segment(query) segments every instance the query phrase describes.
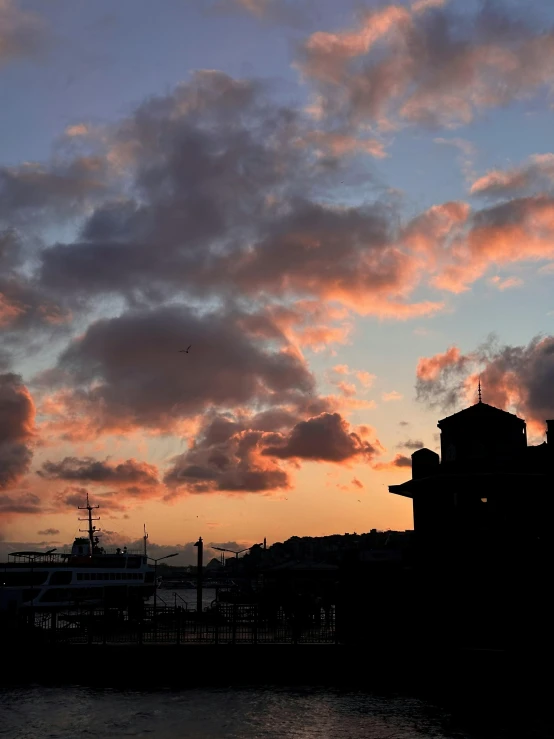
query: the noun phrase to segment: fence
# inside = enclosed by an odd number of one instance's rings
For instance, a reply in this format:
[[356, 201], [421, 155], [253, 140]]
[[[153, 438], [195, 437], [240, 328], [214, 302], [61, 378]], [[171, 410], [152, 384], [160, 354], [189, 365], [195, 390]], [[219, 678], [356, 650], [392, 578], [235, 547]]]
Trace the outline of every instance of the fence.
[[100, 610], [42, 611], [10, 625], [7, 629], [14, 639], [29, 639], [52, 644], [133, 644], [138, 645], [152, 643], [180, 644], [193, 643], [220, 644], [332, 644], [337, 642], [334, 606], [308, 613], [290, 612], [278, 607], [269, 611], [257, 605], [220, 603], [199, 615], [182, 607], [157, 607], [147, 606], [138, 614], [113, 610]]

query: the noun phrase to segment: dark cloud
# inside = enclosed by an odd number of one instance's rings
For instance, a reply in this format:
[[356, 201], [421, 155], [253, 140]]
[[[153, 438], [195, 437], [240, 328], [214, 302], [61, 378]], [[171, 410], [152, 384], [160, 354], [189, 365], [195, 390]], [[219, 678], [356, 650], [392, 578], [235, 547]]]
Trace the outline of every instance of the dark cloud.
[[[147, 100], [130, 118], [119, 123], [110, 137], [109, 160], [124, 167], [129, 181], [126, 198], [105, 199], [83, 225], [79, 242], [53, 245], [41, 252], [40, 284], [45, 289], [61, 295], [75, 308], [100, 295], [117, 295], [134, 305], [166, 302], [169, 289], [193, 299], [265, 299], [267, 294], [294, 299], [309, 297], [330, 298], [362, 311], [394, 316], [427, 313], [438, 308], [429, 303], [411, 305], [405, 301], [415, 282], [416, 262], [394, 244], [395, 208], [383, 188], [373, 191], [373, 201], [380, 192], [384, 200], [347, 209], [328, 204], [345, 166], [339, 157], [322, 157], [310, 137], [308, 123], [299, 111], [272, 103], [267, 87], [257, 81], [236, 80], [218, 71], [201, 71], [166, 97]], [[368, 180], [367, 169], [351, 161], [347, 168]]]
[[43, 508], [40, 499], [37, 495], [29, 493], [23, 493], [16, 495], [0, 494], [0, 514], [38, 514], [43, 512]]
[[406, 441], [398, 443], [397, 446], [399, 448], [404, 448], [410, 450], [416, 450], [424, 447], [423, 441], [419, 440], [408, 439]]
[[[56, 493], [52, 501], [52, 507], [54, 511], [60, 511], [65, 512], [66, 509], [75, 510], [85, 505], [88, 498], [95, 505], [99, 505], [103, 511], [121, 513], [127, 510], [134, 503], [133, 498], [140, 494], [146, 495], [149, 491], [148, 489], [144, 490], [136, 486], [131, 486], [128, 490], [124, 488], [118, 488], [117, 490], [99, 491], [96, 488], [92, 497], [88, 488], [82, 487], [78, 485], [69, 485]], [[128, 497], [122, 494], [127, 493]], [[129, 518], [124, 515], [123, 518]]]
[[13, 228], [0, 229], [0, 332], [3, 346], [0, 350], [0, 368], [10, 368], [13, 352], [24, 347], [27, 354], [32, 350], [32, 343], [37, 337], [38, 329], [45, 340], [61, 329], [68, 321], [69, 315], [65, 309], [60, 306], [58, 301], [48, 294], [29, 274], [26, 264], [28, 253], [27, 245], [19, 232]]
[[268, 440], [275, 437], [274, 433], [263, 431], [259, 428], [251, 428], [258, 425], [257, 420], [233, 420], [219, 416], [208, 421], [205, 425], [191, 449], [171, 460], [171, 466], [163, 480], [169, 487], [195, 493], [206, 493], [219, 491], [256, 493], [289, 488], [291, 484], [289, 474], [273, 461], [264, 457], [262, 453]]
[[35, 56], [44, 50], [47, 38], [45, 26], [39, 17], [33, 13], [22, 9], [13, 0], [0, 0], [0, 66], [15, 59]]
[[12, 373], [0, 375], [0, 489], [5, 489], [14, 486], [29, 469], [33, 456], [31, 444], [35, 433], [34, 427], [35, 409], [31, 395], [23, 383], [20, 376]]
[[144, 462], [139, 462], [133, 459], [117, 464], [110, 463], [108, 460], [100, 461], [90, 457], [81, 458], [71, 457], [66, 457], [59, 462], [45, 461], [37, 474], [48, 479], [59, 479], [73, 481], [87, 482], [93, 484], [122, 486], [129, 489], [133, 487], [142, 488], [156, 487], [159, 483], [157, 470], [155, 466]]
[[302, 420], [310, 412], [298, 407], [295, 414], [278, 408], [241, 418], [215, 416], [207, 420], [192, 447], [183, 454], [174, 458], [164, 480], [171, 489], [200, 493], [221, 491], [234, 492], [264, 492], [290, 488], [292, 484], [289, 470], [282, 467], [280, 459], [294, 463], [301, 459], [331, 462], [344, 462], [358, 458], [368, 460], [381, 450], [377, 440], [372, 444], [362, 438], [361, 433], [354, 432], [339, 414], [324, 413], [315, 417]]
[[86, 503], [88, 491], [87, 488], [76, 486], [69, 486], [56, 493], [54, 500], [54, 504], [56, 508], [69, 508], [73, 510], [85, 505]]
[[369, 461], [380, 452], [380, 446], [378, 442], [372, 444], [350, 429], [349, 424], [337, 413], [324, 413], [320, 415], [298, 423], [287, 436], [279, 434], [276, 442], [269, 444], [262, 454], [283, 459], [298, 459], [324, 461], [340, 463], [357, 459]]
[[[255, 341], [241, 328], [239, 318], [231, 313], [196, 313], [184, 307], [172, 306], [145, 312], [133, 312], [92, 324], [81, 338], [74, 341], [60, 357], [57, 369], [42, 376], [39, 381], [73, 388], [65, 403], [89, 417], [95, 431], [123, 429], [136, 426], [169, 431], [178, 420], [207, 410], [211, 406], [232, 407], [255, 403], [272, 405], [292, 392], [302, 395], [313, 391], [314, 380], [305, 363], [298, 355], [272, 342]], [[178, 350], [191, 344], [190, 354], [179, 354]]]
[[82, 157], [55, 160], [47, 164], [29, 163], [14, 167], [0, 167], [0, 223], [4, 222], [12, 226], [16, 224], [22, 227], [28, 226], [30, 217], [35, 225], [63, 217], [67, 218], [83, 214], [84, 207], [107, 193], [108, 172], [105, 160], [100, 157]]
[[56, 535], [60, 533], [60, 530], [53, 528], [46, 528], [48, 529], [40, 530], [36, 534], [43, 536], [52, 536]]
[[199, 493], [222, 491], [264, 492], [290, 488], [292, 483], [288, 469], [282, 469], [279, 460], [286, 460], [295, 464], [302, 460], [342, 463], [358, 460], [368, 462], [381, 452], [381, 446], [377, 440], [370, 442], [365, 439], [365, 429], [354, 429], [337, 413], [325, 413], [303, 420], [304, 411], [297, 407], [296, 419], [289, 413], [277, 413], [278, 409], [241, 420], [217, 417], [207, 423], [192, 448], [172, 460], [172, 466], [163, 479], [169, 487]]
[[168, 284], [193, 292], [206, 290], [215, 278], [220, 292], [227, 277], [217, 270], [217, 261], [227, 253], [237, 251], [269, 214], [266, 199], [276, 188], [294, 188], [292, 141], [298, 126], [296, 112], [270, 104], [259, 83], [235, 80], [220, 72], [197, 72], [189, 84], [179, 86], [172, 95], [150, 100], [139, 107], [132, 118], [122, 122], [114, 134], [110, 156], [128, 169], [133, 179], [133, 199], [109, 201], [95, 211], [83, 228], [83, 243], [71, 245], [59, 245], [43, 253], [43, 283], [55, 288], [82, 289], [89, 293], [115, 292], [136, 296], [151, 296]]
[[122, 513], [128, 510], [142, 498], [155, 497], [157, 492], [156, 487], [148, 485], [144, 487], [135, 484], [129, 486], [121, 485], [113, 490], [99, 490], [96, 484], [92, 495], [88, 488], [75, 485], [69, 485], [60, 491], [56, 492], [52, 500], [52, 510], [65, 512], [67, 509], [74, 510], [85, 505], [88, 496], [93, 503], [99, 505], [102, 511], [112, 513]]

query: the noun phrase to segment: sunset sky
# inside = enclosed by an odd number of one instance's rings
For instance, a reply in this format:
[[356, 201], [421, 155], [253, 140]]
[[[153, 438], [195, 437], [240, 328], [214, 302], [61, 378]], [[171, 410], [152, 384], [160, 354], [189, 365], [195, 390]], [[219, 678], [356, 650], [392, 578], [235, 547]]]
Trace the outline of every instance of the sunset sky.
[[105, 543], [133, 544], [147, 524], [152, 552], [182, 551], [181, 561], [192, 561], [196, 538], [224, 546], [346, 532], [413, 528], [410, 501], [389, 494], [386, 487], [411, 477], [410, 454], [422, 445], [437, 449], [437, 420], [476, 401], [477, 376], [482, 376], [483, 400], [526, 418], [531, 444], [544, 441], [544, 420], [554, 416], [554, 4], [545, 0], [415, 0], [391, 4], [351, 0], [0, 0], [0, 554], [18, 547], [63, 547], [78, 533], [77, 509], [88, 493], [99, 508]]

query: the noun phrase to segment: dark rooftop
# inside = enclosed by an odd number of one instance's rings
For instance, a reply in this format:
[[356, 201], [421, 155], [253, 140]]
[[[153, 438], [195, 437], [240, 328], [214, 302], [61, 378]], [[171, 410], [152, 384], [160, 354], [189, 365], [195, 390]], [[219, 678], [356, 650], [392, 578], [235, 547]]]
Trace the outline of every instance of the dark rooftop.
[[458, 420], [481, 419], [495, 419], [514, 422], [521, 426], [525, 425], [525, 421], [516, 415], [482, 402], [477, 403], [451, 415], [439, 420], [437, 426], [440, 428], [443, 424]]

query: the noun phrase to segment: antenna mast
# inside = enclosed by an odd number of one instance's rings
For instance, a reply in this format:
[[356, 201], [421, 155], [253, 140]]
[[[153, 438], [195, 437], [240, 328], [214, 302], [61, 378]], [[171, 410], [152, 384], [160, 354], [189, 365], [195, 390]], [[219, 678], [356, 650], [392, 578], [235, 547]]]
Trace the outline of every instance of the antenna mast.
[[143, 526], [143, 551], [144, 557], [147, 557], [147, 543], [148, 535], [146, 531], [146, 527], [144, 523]]
[[92, 518], [92, 509], [99, 509], [99, 505], [91, 506], [89, 500], [88, 491], [87, 493], [86, 502], [86, 506], [82, 507], [78, 507], [79, 510], [87, 510], [88, 514], [87, 518], [79, 518], [78, 521], [88, 521], [88, 529], [79, 529], [80, 531], [88, 533], [91, 549], [91, 554], [93, 553], [95, 545], [94, 539], [95, 535], [99, 530], [93, 525], [93, 521], [97, 521], [101, 518]]
[[478, 388], [478, 403], [482, 403], [482, 398], [481, 383], [481, 379], [479, 375]]

